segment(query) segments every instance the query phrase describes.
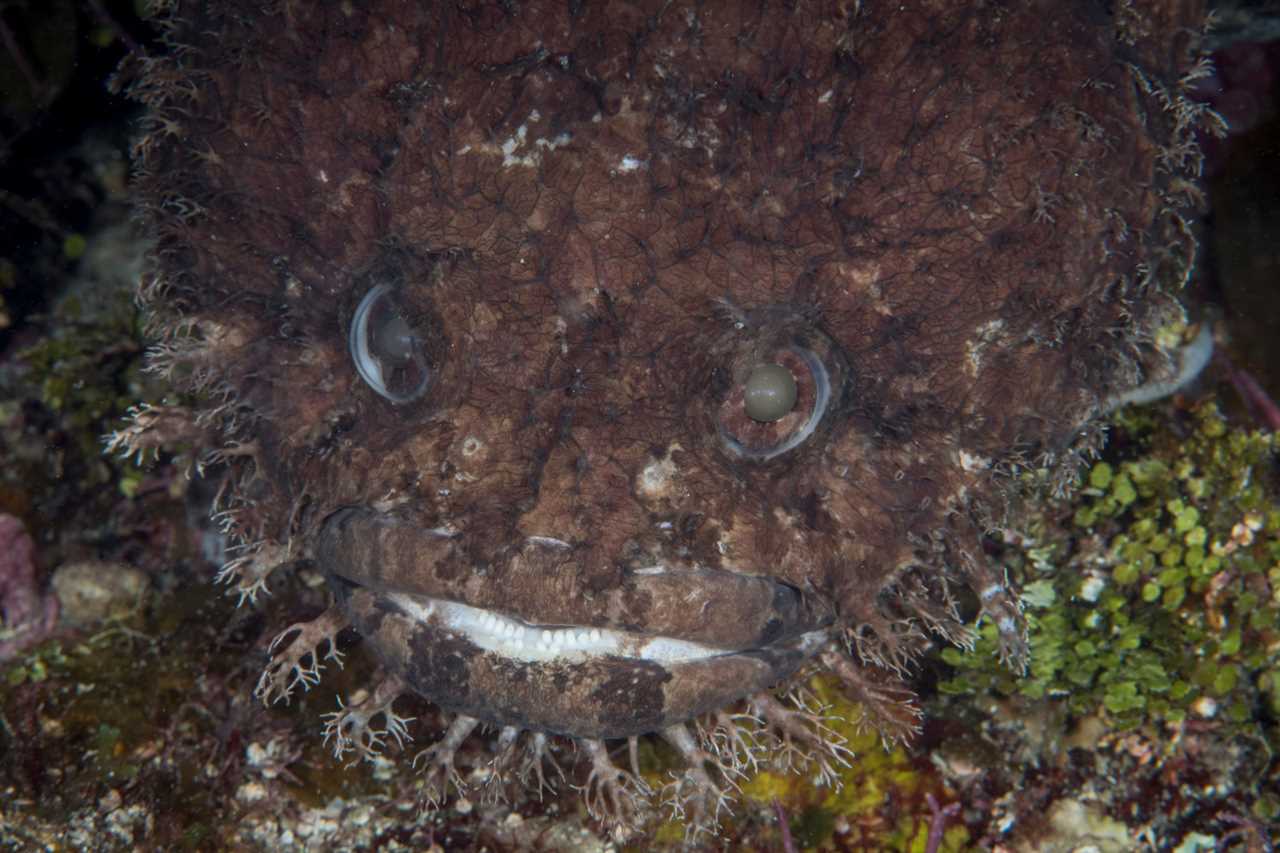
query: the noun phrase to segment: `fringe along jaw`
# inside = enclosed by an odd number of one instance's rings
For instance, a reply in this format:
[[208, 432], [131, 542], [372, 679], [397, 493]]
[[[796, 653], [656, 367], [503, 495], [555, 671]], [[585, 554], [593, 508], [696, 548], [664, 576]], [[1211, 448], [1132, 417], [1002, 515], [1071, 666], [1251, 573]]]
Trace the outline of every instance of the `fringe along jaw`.
[[[311, 684], [345, 625], [365, 635], [390, 676], [361, 704], [336, 711], [325, 733], [338, 751], [368, 756], [411, 733], [392, 703], [409, 689], [458, 714], [452, 728], [421, 755], [435, 803], [458, 781], [453, 756], [480, 721], [499, 728], [498, 766], [540, 788], [557, 780], [547, 735], [575, 738], [586, 766], [566, 769], [603, 822], [630, 826], [659, 798], [703, 828], [713, 825], [742, 774], [764, 761], [812, 767], [827, 779], [850, 757], [811, 703], [772, 695], [819, 668], [834, 672], [888, 738], [909, 735], [916, 717], [902, 679], [932, 643], [969, 641], [962, 609], [996, 621], [1013, 668], [1027, 657], [1017, 599], [980, 548], [983, 531], [1006, 523], [1023, 471], [1043, 469], [1063, 489], [1098, 441], [1097, 414], [1180, 380], [1200, 351], [1178, 356], [1176, 298], [1196, 252], [1189, 220], [1199, 196], [1196, 129], [1217, 130], [1217, 117], [1186, 99], [1203, 12], [1193, 3], [882, 3], [429, 3], [281, 4], [173, 1], [158, 13], [168, 51], [129, 60], [120, 78], [149, 110], [135, 153], [139, 201], [159, 241], [141, 294], [155, 339], [150, 368], [201, 401], [197, 409], [145, 408], [109, 444], [125, 453], [196, 439], [232, 471], [215, 511], [237, 550], [221, 576], [252, 600], [277, 568], [308, 560], [329, 577], [336, 604], [319, 619], [282, 633], [258, 691], [269, 702]], [[662, 796], [612, 762], [603, 740], [659, 732], [688, 764]]]

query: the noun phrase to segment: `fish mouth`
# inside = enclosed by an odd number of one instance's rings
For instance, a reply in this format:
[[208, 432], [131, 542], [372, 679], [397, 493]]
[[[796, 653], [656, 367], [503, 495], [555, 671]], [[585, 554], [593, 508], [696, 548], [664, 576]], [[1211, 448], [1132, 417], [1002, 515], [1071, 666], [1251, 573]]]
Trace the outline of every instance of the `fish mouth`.
[[616, 657], [671, 663], [702, 660], [723, 654], [725, 650], [670, 637], [659, 637], [606, 628], [576, 628], [572, 626], [539, 626], [492, 611], [455, 602], [401, 593], [391, 593], [387, 602], [418, 621], [438, 620], [448, 629], [469, 639], [485, 652], [499, 654], [514, 661], [585, 661], [591, 658]]
[[773, 577], [726, 568], [662, 561], [621, 571], [616, 583], [605, 589], [593, 588], [573, 547], [552, 536], [526, 536], [498, 563], [476, 568], [469, 560], [462, 536], [445, 529], [424, 527], [366, 505], [334, 511], [322, 524], [314, 552], [317, 566], [328, 576], [368, 590], [418, 621], [432, 620], [478, 640], [478, 646], [507, 647], [517, 654], [546, 655], [595, 652], [622, 657], [653, 655], [656, 659], [685, 660], [764, 648], [830, 627], [837, 618], [830, 598], [806, 592]]
[[[578, 626], [541, 626], [494, 611], [451, 601], [403, 593], [390, 593], [385, 596], [387, 605], [420, 623], [434, 623], [472, 643], [483, 652], [523, 663], [582, 663], [595, 659], [615, 659], [651, 662], [666, 666], [709, 660], [729, 654], [751, 653], [760, 649], [727, 649], [677, 638], [609, 628]], [[800, 634], [796, 648], [813, 651], [828, 639], [829, 632], [824, 628]]]
[[755, 648], [727, 649], [673, 637], [601, 627], [541, 626], [488, 609], [404, 592], [379, 592], [330, 576], [330, 581], [345, 617], [364, 639], [387, 672], [443, 709], [502, 727], [511, 726], [581, 738], [619, 738], [662, 730], [719, 709], [792, 678], [832, 642], [832, 630], [825, 626]]
[[836, 618], [828, 598], [804, 593], [774, 578], [717, 568], [661, 564], [625, 571], [615, 589], [589, 590], [577, 584], [578, 553], [553, 536], [527, 537], [515, 545], [509, 562], [469, 571], [457, 537], [363, 506], [344, 509], [327, 518], [316, 541], [315, 560], [327, 576], [346, 622], [362, 636], [384, 668], [439, 707], [496, 725], [520, 727], [578, 737], [609, 738], [658, 731], [768, 689], [794, 676], [834, 640]]

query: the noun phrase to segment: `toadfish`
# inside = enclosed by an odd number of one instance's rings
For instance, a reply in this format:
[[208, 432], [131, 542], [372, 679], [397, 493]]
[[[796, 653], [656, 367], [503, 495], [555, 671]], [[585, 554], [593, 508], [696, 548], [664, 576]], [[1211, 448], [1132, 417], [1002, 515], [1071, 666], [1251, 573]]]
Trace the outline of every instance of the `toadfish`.
[[1028, 652], [1016, 594], [982, 552], [983, 535], [1008, 523], [1035, 479], [1065, 489], [1100, 440], [1099, 414], [1180, 383], [1205, 356], [1207, 337], [1183, 351], [1158, 334], [1186, 321], [1176, 295], [1193, 268], [1200, 157], [1194, 133], [1218, 128], [1216, 115], [1185, 96], [1205, 67], [1194, 52], [1203, 12], [1193, 3], [718, 2], [290, 3], [175, 1], [160, 13], [168, 52], [132, 59], [122, 75], [149, 113], [135, 151], [138, 198], [158, 241], [140, 294], [155, 339], [149, 366], [198, 405], [143, 407], [109, 444], [125, 452], [190, 440], [230, 471], [214, 511], [235, 549], [221, 576], [252, 601], [278, 568], [308, 564], [328, 579], [331, 609], [280, 634], [257, 691], [269, 703], [313, 682], [339, 631], [354, 627], [386, 672], [366, 700], [331, 714], [328, 733], [338, 752], [372, 756], [386, 740], [410, 736], [395, 699], [416, 692], [453, 715], [424, 756], [432, 804], [460, 784], [453, 757], [481, 723], [497, 728], [496, 785], [515, 774], [544, 785], [553, 738], [579, 744], [588, 806], [603, 823], [630, 826], [653, 794], [634, 768], [615, 765], [606, 742], [657, 733], [684, 759], [666, 797], [702, 827], [713, 825], [745, 767], [781, 760], [808, 765], [829, 781], [852, 756], [795, 684], [828, 670], [888, 738], [909, 736], [919, 719], [905, 678], [913, 661], [936, 643], [970, 644], [974, 616], [997, 625], [1003, 656], [1017, 669]]

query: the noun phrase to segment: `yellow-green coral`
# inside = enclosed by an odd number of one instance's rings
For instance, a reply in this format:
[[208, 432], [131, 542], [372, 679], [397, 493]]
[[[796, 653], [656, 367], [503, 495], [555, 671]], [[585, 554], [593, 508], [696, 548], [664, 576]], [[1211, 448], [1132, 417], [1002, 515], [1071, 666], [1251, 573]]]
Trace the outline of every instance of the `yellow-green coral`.
[[1273, 434], [1232, 429], [1213, 404], [1203, 404], [1190, 413], [1189, 436], [1158, 428], [1140, 411], [1121, 414], [1116, 427], [1123, 438], [1116, 460], [1096, 463], [1072, 506], [1049, 506], [1028, 525], [1032, 537], [1007, 552], [1009, 568], [1022, 582], [1032, 647], [1029, 672], [1024, 676], [991, 666], [996, 639], [994, 627], [984, 624], [977, 648], [970, 653], [950, 649], [942, 655], [958, 672], [940, 688], [949, 693], [997, 692], [1032, 697], [1061, 697], [1075, 713], [1109, 712], [1121, 727], [1151, 720], [1179, 721], [1190, 712], [1219, 716], [1241, 725], [1252, 724], [1259, 700], [1280, 714], [1280, 509], [1275, 491], [1274, 467], [1280, 444]]
[[[886, 746], [873, 726], [865, 724], [864, 711], [841, 694], [838, 682], [830, 676], [815, 676], [808, 685], [817, 703], [825, 707], [826, 723], [854, 754], [846, 766], [839, 767], [839, 786], [817, 785], [812, 773], [760, 770], [741, 784], [744, 798], [766, 807], [779, 802], [788, 818], [793, 839], [798, 850], [847, 849], [848, 843], [873, 843], [876, 850], [925, 853], [932, 816], [925, 796], [932, 793], [940, 802], [948, 798], [935, 774], [912, 759], [909, 750], [900, 745]], [[943, 837], [939, 853], [954, 853], [971, 848], [969, 833], [962, 823], [952, 819]], [[657, 842], [677, 842], [684, 836], [684, 825], [673, 820], [659, 830]], [[657, 773], [649, 780], [652, 785], [662, 783]], [[836, 840], [838, 824], [842, 838]]]
[[[767, 804], [777, 798], [797, 819], [793, 821], [797, 844], [805, 849], [819, 847], [831, 837], [836, 817], [842, 818], [856, 831], [860, 824], [872, 828], [878, 850], [924, 852], [932, 816], [923, 799], [928, 792], [942, 798], [936, 778], [913, 762], [906, 749], [897, 744], [887, 748], [874, 728], [865, 724], [861, 709], [843, 697], [836, 682], [820, 676], [811, 682], [811, 687], [832, 716], [829, 725], [843, 739], [856, 756], [840, 774], [840, 787], [817, 788], [806, 774], [785, 774], [763, 771], [742, 787], [745, 797]], [[968, 831], [958, 823], [950, 827], [939, 851], [967, 850]]]

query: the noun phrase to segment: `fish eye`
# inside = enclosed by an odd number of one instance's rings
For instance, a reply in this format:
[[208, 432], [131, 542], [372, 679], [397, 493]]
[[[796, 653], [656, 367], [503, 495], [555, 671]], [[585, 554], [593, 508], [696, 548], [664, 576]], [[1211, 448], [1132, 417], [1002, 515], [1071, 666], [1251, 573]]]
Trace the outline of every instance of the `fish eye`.
[[780, 348], [770, 355], [734, 369], [735, 379], [719, 407], [717, 418], [721, 442], [733, 455], [759, 461], [771, 459], [795, 449], [812, 435], [826, 413], [832, 398], [832, 376], [822, 358], [806, 347], [793, 345]]
[[359, 304], [352, 319], [349, 334], [349, 349], [356, 371], [368, 386], [380, 395], [394, 403], [406, 403], [419, 398], [426, 390], [431, 380], [431, 372], [419, 332], [399, 302], [392, 287], [386, 284], [380, 284], [371, 289]]

